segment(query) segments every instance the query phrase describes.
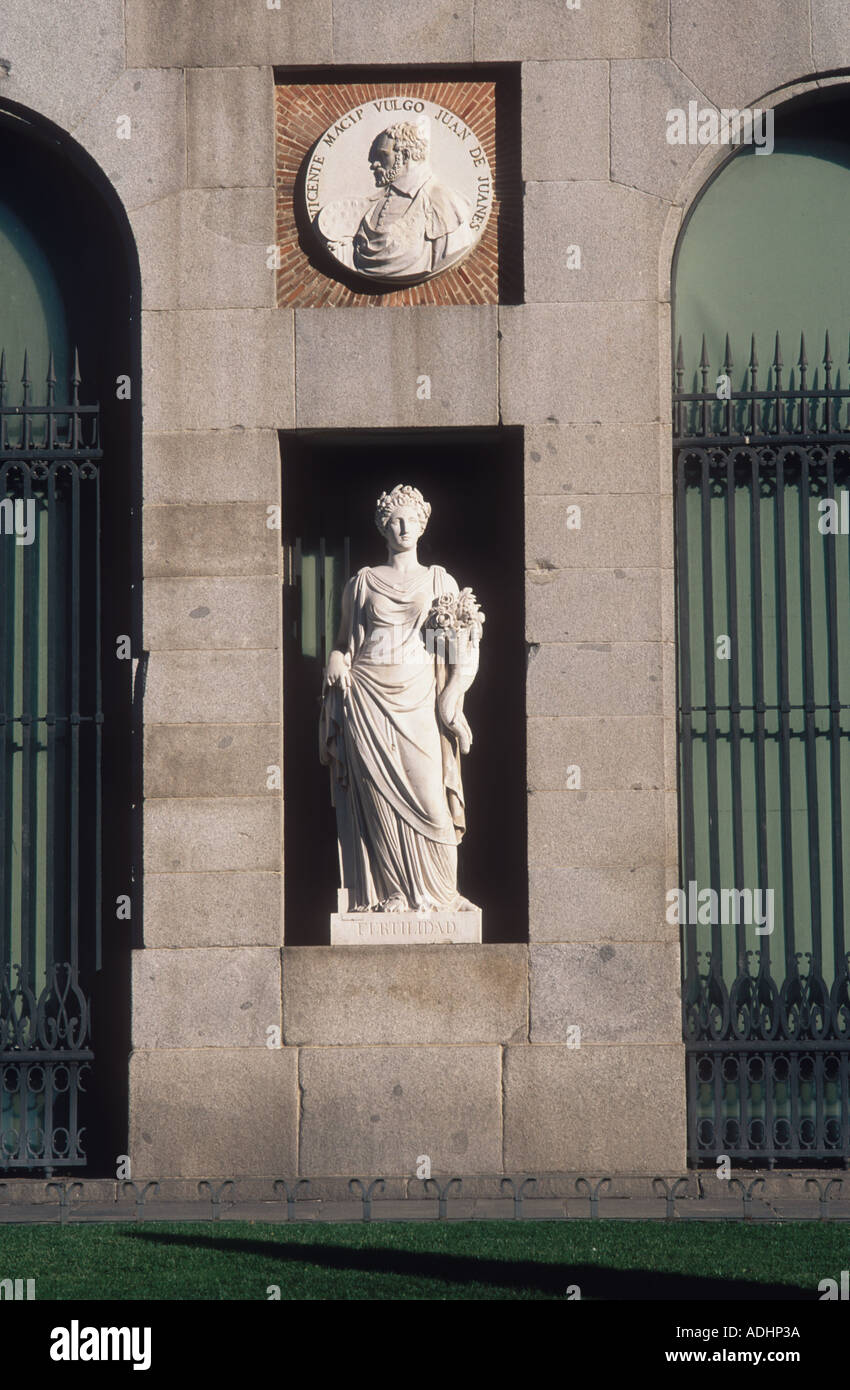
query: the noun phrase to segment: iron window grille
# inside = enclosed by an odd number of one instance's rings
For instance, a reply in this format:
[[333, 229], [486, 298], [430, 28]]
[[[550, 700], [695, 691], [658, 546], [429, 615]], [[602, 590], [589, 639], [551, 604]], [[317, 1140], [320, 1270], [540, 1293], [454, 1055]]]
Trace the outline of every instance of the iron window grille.
[[[0, 539], [0, 1028], [0, 1168], [46, 1170], [85, 1165], [81, 1108], [91, 1061], [89, 999], [83, 982], [100, 963], [101, 895], [101, 772], [103, 727], [100, 656], [100, 406], [80, 403], [80, 365], [75, 351], [67, 398], [59, 397], [52, 353], [42, 403], [34, 405], [26, 353], [17, 404], [11, 402], [4, 351], [0, 357], [0, 510], [5, 524]], [[30, 518], [35, 532], [31, 542], [9, 533], [10, 523]]]
[[[846, 539], [821, 531], [822, 504], [850, 487], [850, 390], [836, 379], [828, 334], [822, 361], [810, 380], [805, 341], [786, 380], [779, 335], [765, 385], [761, 386], [754, 338], [741, 389], [732, 389], [733, 365], [728, 336], [722, 370], [713, 375], [703, 339], [697, 388], [687, 392], [681, 339], [674, 368], [673, 409], [677, 565], [678, 719], [682, 882], [716, 890], [772, 887], [778, 902], [773, 933], [756, 934], [752, 923], [712, 921], [683, 924], [683, 1012], [688, 1094], [688, 1154], [691, 1165], [716, 1161], [719, 1154], [770, 1166], [791, 1161], [848, 1165], [850, 1154], [850, 959], [845, 920], [845, 885], [850, 871], [844, 826], [850, 786], [850, 571]], [[720, 634], [728, 638], [729, 660], [718, 660]]]

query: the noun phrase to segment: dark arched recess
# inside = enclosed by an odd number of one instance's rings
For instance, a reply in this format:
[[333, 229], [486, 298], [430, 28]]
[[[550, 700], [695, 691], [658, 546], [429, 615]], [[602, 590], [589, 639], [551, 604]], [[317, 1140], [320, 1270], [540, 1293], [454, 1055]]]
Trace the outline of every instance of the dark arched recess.
[[[8, 230], [18, 218], [27, 231], [27, 245], [45, 258], [62, 300], [67, 341], [53, 342], [57, 403], [67, 397], [74, 347], [80, 356], [80, 402], [100, 404], [100, 526], [87, 524], [83, 542], [100, 547], [100, 665], [102, 677], [102, 847], [99, 890], [102, 901], [102, 928], [98, 934], [89, 908], [97, 895], [91, 883], [80, 903], [80, 986], [90, 1002], [90, 1048], [94, 1055], [79, 1105], [85, 1161], [74, 1170], [91, 1176], [114, 1175], [116, 1158], [127, 1146], [127, 1063], [130, 1046], [129, 954], [141, 920], [140, 720], [133, 707], [133, 662], [116, 656], [119, 635], [130, 636], [133, 656], [141, 656], [140, 520], [141, 512], [141, 397], [140, 279], [137, 252], [128, 219], [114, 188], [92, 158], [58, 126], [13, 102], [0, 105], [0, 210]], [[7, 360], [6, 404], [19, 400], [22, 363], [15, 359], [22, 329], [18, 323]], [[95, 831], [97, 807], [90, 790], [80, 794], [79, 835], [84, 853]], [[36, 345], [29, 363], [31, 404], [42, 402], [48, 389], [43, 354]], [[4, 317], [12, 328], [15, 286], [0, 280], [0, 349], [4, 346]], [[116, 901], [121, 894], [132, 898], [132, 922], [116, 919]], [[62, 1161], [17, 1163], [14, 1170], [63, 1170]], [[130, 398], [119, 399], [116, 383], [121, 376], [130, 378]], [[86, 659], [95, 666], [92, 648], [82, 654], [84, 684]], [[49, 319], [59, 339], [61, 314]], [[0, 1168], [9, 1167], [0, 1153]]]

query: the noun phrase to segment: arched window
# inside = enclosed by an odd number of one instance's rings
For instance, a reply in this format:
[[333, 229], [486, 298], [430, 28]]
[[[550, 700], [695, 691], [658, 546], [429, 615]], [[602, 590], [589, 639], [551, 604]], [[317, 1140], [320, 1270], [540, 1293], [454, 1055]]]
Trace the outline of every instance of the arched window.
[[133, 634], [133, 405], [116, 399], [115, 378], [135, 371], [138, 296], [123, 228], [100, 188], [92, 163], [50, 127], [17, 111], [0, 112], [0, 1168], [60, 1170], [85, 1166], [100, 1151], [120, 1147], [122, 1100], [97, 1056], [126, 1044], [126, 988], [121, 955], [130, 945], [110, 939], [117, 895], [133, 892], [133, 771], [129, 661], [118, 660], [118, 637]]
[[850, 283], [844, 243], [850, 204], [850, 145], [845, 102], [790, 109], [776, 119], [776, 150], [768, 159], [746, 148], [725, 164], [693, 209], [678, 246], [675, 279], [674, 425], [678, 610], [680, 785], [685, 1038], [687, 1046], [690, 1163], [712, 1162], [723, 1152], [735, 1161], [845, 1163], [850, 1155], [850, 994], [847, 987], [850, 932], [850, 535], [824, 532], [824, 516], [850, 489], [850, 392], [845, 355], [850, 327]]

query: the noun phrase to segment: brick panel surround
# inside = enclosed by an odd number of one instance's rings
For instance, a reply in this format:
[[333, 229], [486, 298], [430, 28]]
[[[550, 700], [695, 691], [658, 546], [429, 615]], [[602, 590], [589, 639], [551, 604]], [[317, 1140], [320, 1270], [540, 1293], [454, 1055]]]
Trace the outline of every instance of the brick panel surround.
[[[276, 239], [281, 251], [281, 266], [277, 274], [277, 302], [280, 307], [320, 307], [442, 305], [482, 305], [499, 303], [499, 245], [505, 210], [505, 175], [497, 164], [496, 81], [409, 81], [396, 82], [278, 83], [275, 94]], [[356, 106], [402, 93], [445, 106], [470, 126], [485, 150], [493, 175], [494, 197], [490, 218], [478, 245], [461, 263], [421, 285], [379, 293], [364, 292], [325, 273], [311, 245], [307, 217], [299, 213], [306, 157], [317, 140], [338, 118]]]

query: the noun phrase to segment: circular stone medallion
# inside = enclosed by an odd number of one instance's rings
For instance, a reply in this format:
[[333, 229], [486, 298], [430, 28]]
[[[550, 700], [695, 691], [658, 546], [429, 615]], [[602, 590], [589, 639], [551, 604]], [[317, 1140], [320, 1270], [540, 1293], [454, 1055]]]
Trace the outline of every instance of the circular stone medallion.
[[389, 286], [417, 285], [458, 263], [479, 241], [489, 217], [493, 191], [491, 170], [481, 142], [465, 122], [446, 108], [420, 98], [402, 95], [367, 101], [340, 117], [318, 140], [309, 158], [303, 196], [314, 238], [346, 270], [371, 282]]

